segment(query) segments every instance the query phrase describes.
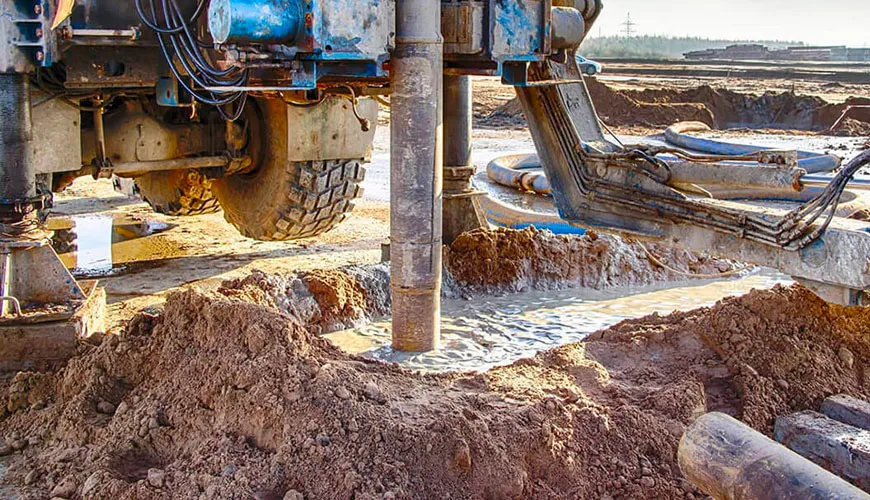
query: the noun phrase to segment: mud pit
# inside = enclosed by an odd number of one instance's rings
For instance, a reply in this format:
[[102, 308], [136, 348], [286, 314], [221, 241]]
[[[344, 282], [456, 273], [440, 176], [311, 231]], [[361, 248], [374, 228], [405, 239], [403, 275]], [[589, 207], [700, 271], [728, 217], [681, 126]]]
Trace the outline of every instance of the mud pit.
[[[364, 320], [384, 306], [375, 273], [353, 268], [346, 271], [319, 271], [281, 278], [260, 273], [227, 283], [214, 293], [190, 289], [171, 294], [162, 313], [140, 313], [122, 334], [80, 346], [80, 353], [63, 369], [45, 374], [21, 373], [2, 387], [4, 448], [2, 491], [25, 498], [411, 498], [687, 498], [700, 494], [683, 480], [675, 462], [676, 447], [684, 427], [703, 412], [715, 410], [731, 413], [767, 433], [776, 415], [817, 406], [824, 397], [838, 392], [867, 397], [866, 372], [870, 346], [864, 334], [870, 322], [870, 311], [829, 306], [801, 287], [759, 291], [696, 311], [626, 321], [589, 338], [483, 374], [422, 374], [345, 353], [313, 333]], [[605, 285], [625, 261], [643, 267], [638, 248], [615, 251], [605, 237], [576, 242], [588, 250], [602, 247], [597, 263], [557, 285], [549, 273], [518, 263], [516, 276], [496, 277], [487, 286], [564, 286], [581, 281]], [[520, 255], [512, 262], [526, 262], [527, 249], [548, 244], [541, 235], [500, 233], [475, 236], [480, 264], [497, 255]], [[475, 274], [458, 267], [454, 292], [482, 284]], [[728, 264], [698, 258], [699, 269]], [[670, 265], [686, 265], [677, 255]]]

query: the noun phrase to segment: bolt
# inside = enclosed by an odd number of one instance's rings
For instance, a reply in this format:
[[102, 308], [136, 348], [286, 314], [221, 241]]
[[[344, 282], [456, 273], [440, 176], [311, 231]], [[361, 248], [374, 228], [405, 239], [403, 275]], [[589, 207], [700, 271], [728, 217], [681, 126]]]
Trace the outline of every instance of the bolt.
[[42, 14], [43, 10], [42, 6], [41, 4], [37, 4], [35, 5], [34, 6], [34, 10], [35, 14], [40, 15]]
[[44, 59], [44, 52], [41, 50], [40, 50], [36, 52], [36, 60], [40, 62], [42, 62]]
[[43, 36], [43, 32], [42, 28], [37, 28], [35, 32], [37, 38], [42, 38]]

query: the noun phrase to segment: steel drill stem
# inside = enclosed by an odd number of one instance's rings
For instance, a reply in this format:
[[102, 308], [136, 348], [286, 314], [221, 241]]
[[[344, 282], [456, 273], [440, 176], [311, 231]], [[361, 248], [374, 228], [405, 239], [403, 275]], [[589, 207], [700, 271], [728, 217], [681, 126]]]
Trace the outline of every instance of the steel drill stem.
[[432, 21], [440, 19], [440, 2], [429, 0], [402, 0], [396, 6], [396, 44], [391, 60], [391, 269], [393, 347], [400, 351], [419, 352], [437, 349], [440, 337], [440, 307], [442, 224], [442, 44], [439, 23]]

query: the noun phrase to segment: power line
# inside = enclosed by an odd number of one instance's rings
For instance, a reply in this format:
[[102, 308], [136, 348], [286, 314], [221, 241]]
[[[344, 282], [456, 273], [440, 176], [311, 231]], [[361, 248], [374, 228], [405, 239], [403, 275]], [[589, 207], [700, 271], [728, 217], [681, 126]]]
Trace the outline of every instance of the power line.
[[637, 24], [631, 20], [630, 12], [628, 11], [626, 21], [621, 25], [624, 26], [624, 33], [626, 38], [631, 38], [635, 32], [634, 28]]

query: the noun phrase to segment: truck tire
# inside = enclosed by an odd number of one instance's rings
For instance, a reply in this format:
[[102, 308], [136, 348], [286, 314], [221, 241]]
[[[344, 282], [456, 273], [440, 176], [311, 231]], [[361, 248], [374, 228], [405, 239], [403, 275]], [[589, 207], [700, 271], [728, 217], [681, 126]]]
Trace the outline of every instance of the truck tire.
[[195, 170], [172, 170], [168, 171], [151, 172], [136, 178], [136, 183], [139, 188], [141, 196], [151, 207], [155, 211], [162, 214], [173, 216], [188, 216], [215, 213], [221, 208], [211, 189], [211, 181]]
[[366, 174], [361, 159], [342, 159], [301, 162], [287, 162], [283, 165], [270, 161], [252, 173], [231, 176], [214, 180], [213, 185], [214, 193], [224, 210], [225, 218], [245, 236], [259, 240], [282, 241], [317, 236], [333, 228], [345, 219], [354, 206], [352, 200], [362, 195], [360, 184]]

